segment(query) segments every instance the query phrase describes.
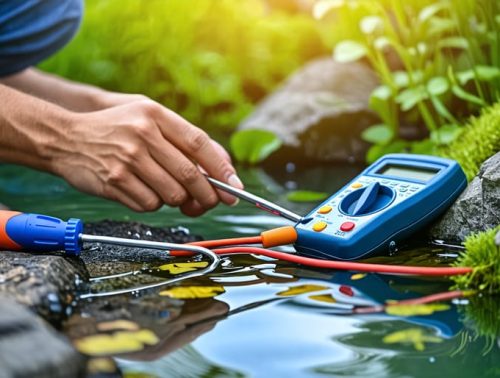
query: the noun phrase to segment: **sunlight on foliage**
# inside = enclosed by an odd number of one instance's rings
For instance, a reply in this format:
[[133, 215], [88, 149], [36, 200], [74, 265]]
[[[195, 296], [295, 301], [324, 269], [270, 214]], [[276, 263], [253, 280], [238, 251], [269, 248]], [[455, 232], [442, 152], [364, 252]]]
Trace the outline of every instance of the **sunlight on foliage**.
[[256, 129], [250, 129], [248, 130], [242, 130], [233, 134], [230, 140], [230, 144], [231, 150], [237, 160], [243, 163], [255, 164], [264, 160], [281, 146], [282, 142], [275, 134], [269, 131]]

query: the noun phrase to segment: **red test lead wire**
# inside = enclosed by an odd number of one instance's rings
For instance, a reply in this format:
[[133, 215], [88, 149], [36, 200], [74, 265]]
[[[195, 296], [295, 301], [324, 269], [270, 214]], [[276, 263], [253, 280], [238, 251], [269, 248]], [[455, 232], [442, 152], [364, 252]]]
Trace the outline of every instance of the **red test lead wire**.
[[[275, 246], [291, 244], [295, 242], [297, 238], [297, 234], [295, 228], [291, 226], [286, 226], [262, 232], [260, 236], [225, 239], [203, 241], [191, 243], [190, 244], [212, 249], [216, 253], [221, 255], [236, 254], [253, 254], [265, 256], [281, 260], [318, 268], [359, 271], [361, 272], [395, 274], [434, 276], [449, 276], [466, 274], [472, 272], [472, 268], [466, 267], [431, 267], [409, 266], [376, 264], [353, 262], [325, 260], [306, 257], [262, 248], [242, 246], [246, 244], [261, 244], [267, 248]], [[171, 256], [191, 256], [192, 252], [182, 251], [171, 251]]]

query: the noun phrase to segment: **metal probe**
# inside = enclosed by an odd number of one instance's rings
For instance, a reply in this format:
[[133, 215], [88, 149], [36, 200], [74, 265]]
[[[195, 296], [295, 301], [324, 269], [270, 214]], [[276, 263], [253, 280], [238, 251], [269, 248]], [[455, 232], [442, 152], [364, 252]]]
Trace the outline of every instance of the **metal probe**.
[[[88, 242], [119, 245], [123, 246], [138, 247], [163, 250], [167, 255], [169, 250], [183, 250], [202, 254], [210, 258], [211, 262], [206, 268], [187, 273], [165, 281], [128, 288], [102, 292], [81, 294], [79, 298], [83, 299], [97, 297], [102, 297], [129, 293], [165, 286], [189, 278], [201, 276], [211, 272], [217, 267], [220, 261], [220, 257], [216, 254], [208, 249], [202, 247], [184, 244], [169, 243], [111, 237], [80, 234], [79, 238], [81, 242]], [[92, 282], [129, 275], [129, 273], [101, 277], [97, 277], [91, 280]]]
[[251, 203], [258, 207], [275, 215], [278, 215], [297, 223], [301, 222], [303, 219], [303, 217], [274, 203], [264, 199], [258, 196], [241, 189], [236, 188], [212, 178], [213, 177], [206, 176], [207, 180], [214, 186], [226, 192]]

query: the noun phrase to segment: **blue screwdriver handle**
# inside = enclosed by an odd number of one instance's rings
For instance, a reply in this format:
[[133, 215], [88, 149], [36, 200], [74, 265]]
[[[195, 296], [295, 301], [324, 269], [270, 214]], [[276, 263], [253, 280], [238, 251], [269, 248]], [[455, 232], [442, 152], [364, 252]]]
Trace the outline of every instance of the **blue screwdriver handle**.
[[22, 213], [13, 211], [0, 210], [0, 250], [24, 250], [32, 252], [47, 252], [64, 250], [68, 255], [79, 256], [81, 249], [80, 235], [83, 230], [83, 222], [79, 219], [72, 218], [65, 222], [57, 218], [39, 214]]

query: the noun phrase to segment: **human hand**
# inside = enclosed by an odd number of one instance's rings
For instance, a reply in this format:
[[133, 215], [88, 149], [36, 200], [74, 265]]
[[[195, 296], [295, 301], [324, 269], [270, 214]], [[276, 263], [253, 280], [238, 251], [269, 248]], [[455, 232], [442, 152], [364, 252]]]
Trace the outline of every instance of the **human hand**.
[[89, 113], [74, 113], [68, 125], [65, 139], [56, 146], [52, 146], [52, 170], [80, 190], [120, 202], [136, 211], [153, 211], [165, 204], [172, 206], [179, 206], [183, 213], [190, 216], [200, 215], [221, 201], [227, 204], [234, 204], [238, 200], [229, 194], [217, 191], [211, 186], [201, 172], [200, 168], [215, 178], [238, 188], [243, 188], [227, 153], [203, 131], [168, 109], [151, 100], [138, 99], [112, 108]]

